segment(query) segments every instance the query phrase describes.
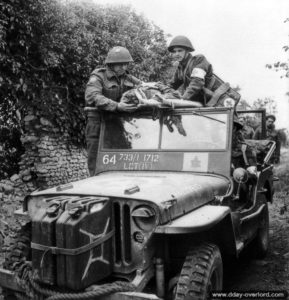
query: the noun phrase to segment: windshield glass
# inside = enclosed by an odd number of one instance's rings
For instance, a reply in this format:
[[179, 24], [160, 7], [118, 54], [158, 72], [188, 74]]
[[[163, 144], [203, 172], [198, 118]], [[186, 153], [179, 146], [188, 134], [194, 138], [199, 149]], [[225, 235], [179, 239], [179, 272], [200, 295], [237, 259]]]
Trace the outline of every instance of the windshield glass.
[[167, 149], [202, 150], [200, 149], [208, 150], [219, 149], [217, 150], [226, 149], [227, 137], [227, 114], [219, 114], [191, 115], [186, 115], [166, 116], [163, 121], [164, 125], [163, 128], [161, 148], [163, 149]]
[[142, 149], [158, 149], [160, 129], [160, 124], [159, 120], [153, 120], [151, 116], [127, 117], [119, 117], [114, 115], [112, 116], [107, 116], [105, 119], [105, 128], [103, 142], [104, 140], [103, 147], [105, 149], [133, 149], [137, 150]]
[[105, 117], [105, 128], [103, 138], [103, 149], [110, 149], [157, 150], [163, 149], [168, 150], [225, 150], [227, 143], [227, 129], [228, 115], [223, 113], [215, 113], [211, 114], [208, 113], [204, 114], [165, 115], [160, 119], [153, 119], [152, 116], [133, 116], [135, 117], [125, 116], [109, 115]]

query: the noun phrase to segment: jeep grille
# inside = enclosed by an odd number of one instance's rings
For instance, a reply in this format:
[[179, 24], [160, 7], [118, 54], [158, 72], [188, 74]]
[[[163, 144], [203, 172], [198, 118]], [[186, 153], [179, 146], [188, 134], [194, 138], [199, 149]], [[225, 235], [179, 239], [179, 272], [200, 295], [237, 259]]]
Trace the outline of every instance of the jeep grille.
[[127, 204], [120, 201], [115, 201], [113, 207], [114, 207], [115, 225], [115, 263], [117, 267], [130, 265], [131, 261], [131, 225], [130, 206]]

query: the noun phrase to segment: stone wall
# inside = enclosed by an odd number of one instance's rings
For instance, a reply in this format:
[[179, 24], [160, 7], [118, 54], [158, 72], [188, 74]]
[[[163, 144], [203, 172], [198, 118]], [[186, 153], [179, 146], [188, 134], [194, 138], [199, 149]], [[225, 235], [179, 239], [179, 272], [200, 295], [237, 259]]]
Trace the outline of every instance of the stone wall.
[[31, 183], [36, 187], [44, 188], [79, 180], [88, 177], [87, 160], [86, 150], [77, 147], [70, 142], [69, 135], [65, 131], [60, 133], [58, 129], [53, 126], [49, 121], [41, 117], [39, 118], [32, 114], [28, 114], [24, 119], [25, 123], [26, 133], [23, 135], [22, 142], [25, 148], [25, 153], [21, 156], [19, 177], [26, 183]]
[[21, 206], [25, 195], [30, 194], [35, 188], [31, 182], [26, 184], [21, 180], [20, 176], [16, 174], [7, 179], [0, 181], [0, 266], [4, 258], [4, 254], [11, 241], [15, 235], [17, 231], [22, 224], [21, 219], [16, 219], [14, 215], [15, 210], [19, 209]]

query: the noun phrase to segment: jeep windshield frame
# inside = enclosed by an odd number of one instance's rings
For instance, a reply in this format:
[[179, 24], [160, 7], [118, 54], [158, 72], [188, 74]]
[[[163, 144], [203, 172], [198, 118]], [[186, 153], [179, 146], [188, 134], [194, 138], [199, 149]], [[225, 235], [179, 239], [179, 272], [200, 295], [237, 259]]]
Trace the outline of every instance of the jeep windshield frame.
[[[98, 156], [97, 161], [97, 170], [101, 172], [109, 170], [150, 170], [193, 171], [219, 173], [225, 175], [229, 175], [230, 165], [230, 157], [233, 110], [229, 108], [180, 108], [176, 109], [163, 109], [157, 110], [157, 114], [151, 110], [146, 110], [138, 111], [132, 114], [123, 114], [103, 113]], [[199, 164], [204, 166], [199, 168]]]

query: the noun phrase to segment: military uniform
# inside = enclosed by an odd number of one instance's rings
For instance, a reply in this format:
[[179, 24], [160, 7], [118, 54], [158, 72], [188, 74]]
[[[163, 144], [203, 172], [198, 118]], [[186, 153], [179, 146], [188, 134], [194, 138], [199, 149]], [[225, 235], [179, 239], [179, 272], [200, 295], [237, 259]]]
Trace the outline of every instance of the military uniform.
[[[85, 98], [86, 106], [95, 107], [99, 110], [113, 111], [117, 111], [117, 105], [123, 93], [141, 83], [141, 81], [126, 72], [125, 74], [119, 77], [111, 70], [108, 68], [98, 68], [93, 71], [87, 84], [85, 94]], [[86, 136], [88, 159], [88, 167], [90, 175], [94, 175], [96, 163], [99, 139], [100, 127], [100, 116], [98, 111], [89, 111], [87, 115]]]
[[176, 71], [173, 78], [169, 84], [170, 87], [174, 89], [180, 89], [183, 95], [183, 99], [190, 100], [198, 101], [204, 104], [204, 96], [202, 88], [207, 86], [211, 80], [213, 75], [213, 70], [212, 66], [203, 55], [199, 55], [193, 56], [188, 52], [186, 59], [180, 62]]
[[[241, 129], [239, 129], [234, 132], [233, 131], [232, 142], [232, 162], [235, 168], [241, 167], [246, 168], [244, 167], [248, 167], [248, 165], [252, 166], [256, 166], [257, 163], [256, 158], [256, 154], [246, 142], [243, 136]], [[245, 155], [245, 159], [242, 149], [244, 146]], [[246, 159], [247, 161], [244, 160]]]
[[[276, 144], [276, 148], [275, 150], [272, 158], [271, 161], [275, 163], [279, 163], [280, 161], [280, 139], [277, 131], [275, 128], [275, 126], [272, 127], [274, 128], [266, 128], [266, 139], [269, 140], [274, 141]], [[261, 140], [262, 138], [262, 134], [261, 136], [262, 130], [261, 126], [259, 126], [256, 130], [254, 135], [254, 139]]]
[[168, 47], [168, 51], [173, 52], [175, 48], [181, 48], [186, 51], [184, 56], [180, 62], [179, 60], [178, 66], [173, 78], [169, 83], [169, 87], [180, 91], [183, 99], [196, 101], [200, 102], [206, 106], [206, 101], [205, 96], [203, 92], [203, 87], [208, 87], [213, 77], [213, 70], [212, 66], [203, 55], [197, 55], [193, 56], [189, 53], [195, 50], [190, 40], [185, 36], [176, 36], [170, 43]]
[[242, 132], [244, 139], [253, 139], [254, 133], [254, 132], [253, 128], [247, 125], [244, 125], [241, 131], [242, 131]]
[[233, 133], [232, 138], [232, 157], [237, 157], [242, 155], [242, 150], [241, 152], [242, 145], [246, 145], [244, 138], [242, 134], [241, 130], [237, 130], [237, 131]]

